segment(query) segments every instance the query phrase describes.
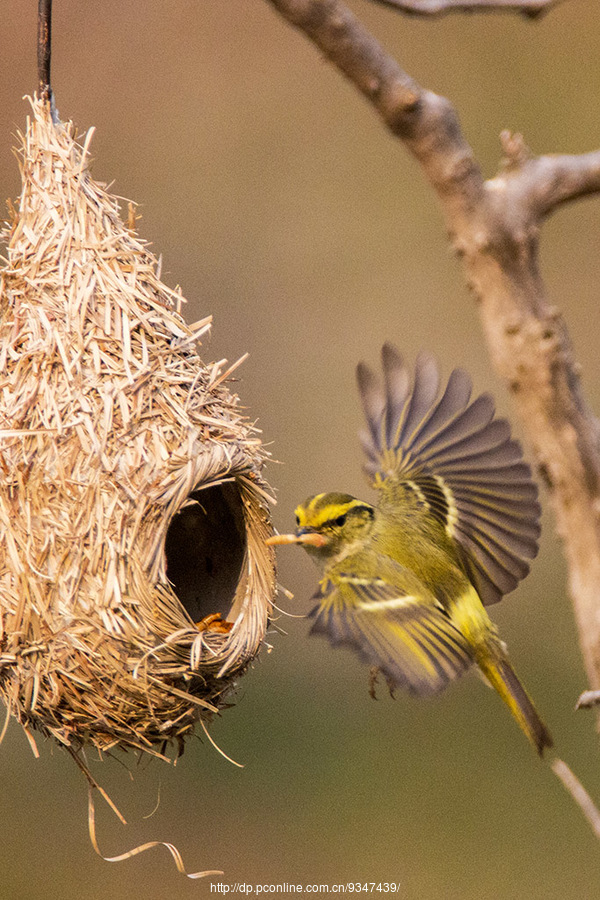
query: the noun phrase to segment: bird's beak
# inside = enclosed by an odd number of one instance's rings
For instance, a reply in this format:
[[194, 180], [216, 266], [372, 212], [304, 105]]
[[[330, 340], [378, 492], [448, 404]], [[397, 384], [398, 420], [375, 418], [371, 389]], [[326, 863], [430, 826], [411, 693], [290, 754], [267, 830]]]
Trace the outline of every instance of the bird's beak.
[[299, 544], [305, 546], [309, 546], [319, 548], [323, 547], [328, 543], [328, 539], [322, 534], [315, 532], [305, 532], [307, 533], [294, 534], [274, 535], [266, 539], [265, 543], [270, 546], [279, 545]]

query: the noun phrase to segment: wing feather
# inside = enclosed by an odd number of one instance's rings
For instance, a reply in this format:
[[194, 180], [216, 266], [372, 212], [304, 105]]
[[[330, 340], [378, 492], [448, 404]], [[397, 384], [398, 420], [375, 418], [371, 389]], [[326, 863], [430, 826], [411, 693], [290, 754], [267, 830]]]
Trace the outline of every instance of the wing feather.
[[310, 634], [324, 634], [334, 646], [347, 646], [354, 650], [364, 661], [381, 669], [390, 682], [418, 695], [435, 694], [469, 668], [473, 661], [471, 651], [464, 637], [441, 609], [417, 595], [379, 578], [362, 580], [342, 573], [323, 583], [317, 595], [320, 602], [309, 614], [315, 619]]
[[418, 433], [413, 440], [411, 448], [413, 453], [421, 455], [432, 445], [434, 450], [439, 453], [447, 446], [453, 447], [460, 439], [470, 439], [488, 425], [494, 415], [494, 405], [489, 395], [481, 395], [467, 407], [456, 415], [444, 421], [442, 426], [438, 425], [435, 429], [431, 427], [431, 421], [424, 423], [426, 434]]
[[471, 400], [471, 378], [462, 369], [454, 370], [439, 397], [440, 379], [436, 361], [430, 354], [419, 353], [412, 385], [408, 369], [396, 348], [387, 343], [382, 350], [383, 382], [363, 363], [358, 368], [358, 383], [368, 430], [360, 435], [366, 459], [364, 469], [378, 488], [410, 481], [419, 487], [431, 511], [456, 541], [464, 564], [484, 603], [493, 603], [515, 587], [530, 569], [527, 560], [534, 559], [538, 548], [540, 507], [530, 467], [524, 461], [520, 444], [510, 436], [510, 426], [506, 420], [494, 418], [495, 408], [493, 398], [485, 393]]
[[370, 433], [370, 437], [376, 450], [380, 445], [380, 436], [381, 422], [385, 406], [385, 401], [379, 380], [373, 372], [365, 364], [360, 363], [357, 368], [357, 379], [364, 413]]
[[[430, 411], [437, 395], [439, 387], [439, 373], [434, 358], [427, 353], [421, 352], [417, 357], [415, 378], [412, 393], [410, 393], [396, 421], [394, 416], [388, 416], [387, 431], [394, 436], [391, 446], [408, 445], [418, 434], [424, 419]], [[389, 382], [393, 376], [389, 368], [390, 346], [386, 344], [382, 352], [384, 373], [385, 373], [388, 395], [390, 391]]]

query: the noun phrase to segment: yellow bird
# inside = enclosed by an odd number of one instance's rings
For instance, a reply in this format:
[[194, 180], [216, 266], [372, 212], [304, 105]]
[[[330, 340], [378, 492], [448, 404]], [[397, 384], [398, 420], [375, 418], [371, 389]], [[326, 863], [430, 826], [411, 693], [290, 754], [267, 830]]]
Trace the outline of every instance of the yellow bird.
[[380, 497], [376, 507], [345, 493], [318, 493], [296, 507], [296, 533], [270, 537], [269, 544], [300, 544], [322, 568], [312, 632], [325, 634], [333, 645], [349, 645], [368, 663], [382, 671], [391, 686], [401, 686], [416, 695], [435, 694], [475, 663], [499, 694], [540, 756], [553, 740], [509, 662], [505, 647], [485, 608], [516, 587], [529, 570], [529, 560], [536, 556], [540, 527], [536, 484], [506, 421], [494, 418], [494, 401], [488, 394], [471, 401], [471, 379], [461, 368], [453, 371], [440, 397], [440, 376], [434, 357], [424, 352], [418, 355], [413, 383], [398, 351], [388, 343], [382, 348], [383, 384], [363, 363], [357, 368], [358, 384], [368, 428], [361, 436], [366, 456], [365, 470]]

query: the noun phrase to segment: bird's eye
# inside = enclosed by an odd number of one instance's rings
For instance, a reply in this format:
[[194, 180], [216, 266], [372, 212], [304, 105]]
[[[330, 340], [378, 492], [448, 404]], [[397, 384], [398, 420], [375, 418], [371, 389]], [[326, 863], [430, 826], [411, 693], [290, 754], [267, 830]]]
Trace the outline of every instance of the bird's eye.
[[335, 521], [336, 526], [343, 526], [345, 523], [347, 518], [346, 514], [342, 514], [344, 515], [340, 515]]

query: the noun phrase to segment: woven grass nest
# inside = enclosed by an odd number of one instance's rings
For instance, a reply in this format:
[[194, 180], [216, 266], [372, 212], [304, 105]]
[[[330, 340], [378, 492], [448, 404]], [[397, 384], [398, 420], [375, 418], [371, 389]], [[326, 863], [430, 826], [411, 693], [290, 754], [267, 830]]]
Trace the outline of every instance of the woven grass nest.
[[[20, 202], [7, 233], [7, 262], [0, 275], [0, 695], [30, 737], [34, 730], [53, 737], [73, 751], [92, 745], [102, 751], [117, 747], [159, 754], [172, 742], [181, 746], [199, 719], [210, 718], [224, 703], [227, 690], [256, 654], [264, 637], [274, 592], [274, 559], [264, 540], [271, 533], [266, 486], [260, 475], [266, 452], [227, 385], [223, 364], [204, 365], [195, 348], [210, 319], [188, 326], [179, 312], [183, 297], [160, 282], [156, 258], [120, 217], [118, 200], [91, 177], [88, 167], [89, 134], [81, 147], [71, 125], [53, 121], [48, 104], [35, 98], [19, 152], [23, 185]], [[233, 625], [228, 633], [198, 629], [194, 623], [215, 613]]]

